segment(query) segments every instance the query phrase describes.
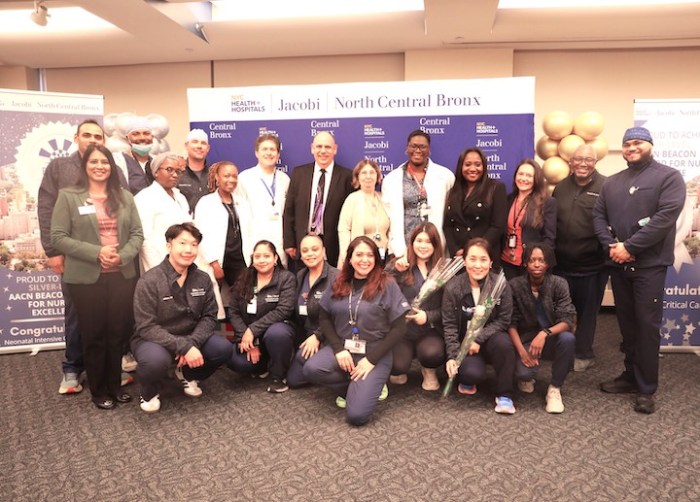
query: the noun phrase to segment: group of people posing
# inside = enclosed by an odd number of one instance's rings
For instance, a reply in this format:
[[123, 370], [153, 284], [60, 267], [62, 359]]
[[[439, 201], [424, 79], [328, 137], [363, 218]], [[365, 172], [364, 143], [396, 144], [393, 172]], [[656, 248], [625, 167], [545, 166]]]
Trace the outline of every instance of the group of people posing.
[[[515, 414], [514, 391], [535, 392], [535, 375], [543, 357], [554, 360], [545, 398], [548, 413], [564, 412], [561, 389], [569, 370], [584, 371], [594, 363], [593, 344], [597, 314], [609, 273], [612, 277], [625, 352], [625, 370], [620, 377], [600, 385], [605, 392], [635, 392], [637, 411], [653, 413], [659, 365], [648, 356], [658, 351], [664, 273], [672, 261], [674, 225], [686, 190], [679, 173], [652, 160], [650, 133], [641, 127], [627, 130], [622, 147], [630, 168], [607, 180], [595, 170], [596, 152], [591, 146], [581, 146], [570, 159], [571, 176], [557, 185], [551, 197], [540, 165], [530, 158], [519, 163], [510, 196], [504, 184], [488, 176], [487, 158], [478, 147], [462, 151], [454, 172], [430, 160], [430, 136], [419, 129], [408, 134], [406, 162], [384, 177], [375, 161], [364, 159], [350, 171], [334, 162], [338, 147], [329, 132], [317, 133], [311, 145], [312, 163], [296, 167], [290, 176], [276, 168], [281, 148], [279, 137], [265, 133], [255, 140], [256, 165], [241, 172], [232, 161], [205, 162], [209, 147], [205, 131], [193, 129], [187, 137], [187, 160], [170, 153], [148, 156], [148, 124], [137, 120], [127, 136], [133, 147], [131, 154], [113, 154], [103, 146], [104, 136], [97, 122], [87, 121], [78, 126], [75, 155], [49, 163], [38, 195], [42, 240], [52, 269], [62, 274], [66, 307], [66, 357], [60, 394], [81, 392], [81, 373], [85, 369], [94, 405], [107, 410], [132, 399], [120, 386], [129, 380], [121, 371], [135, 366], [141, 388], [140, 407], [145, 412], [159, 411], [161, 386], [172, 372], [191, 398], [203, 394], [199, 384], [221, 366], [268, 380], [267, 391], [277, 393], [308, 384], [328, 385], [352, 425], [368, 422], [378, 401], [388, 397], [387, 383], [404, 384], [414, 359], [420, 364], [423, 390], [438, 391], [442, 372], [457, 378], [459, 394], [474, 394], [486, 378], [486, 364], [495, 368], [495, 411]], [[462, 361], [456, 355], [476, 309], [488, 296], [501, 268], [510, 282]], [[431, 270], [446, 256], [462, 256], [466, 269], [416, 307], [410, 306]], [[231, 323], [233, 335], [225, 338], [216, 325], [224, 319]]]

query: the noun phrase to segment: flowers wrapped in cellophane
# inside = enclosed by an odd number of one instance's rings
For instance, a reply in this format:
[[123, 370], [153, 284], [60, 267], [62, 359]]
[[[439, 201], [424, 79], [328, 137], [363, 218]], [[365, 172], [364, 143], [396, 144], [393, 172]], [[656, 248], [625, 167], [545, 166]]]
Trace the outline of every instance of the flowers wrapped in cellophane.
[[[507, 281], [502, 270], [494, 281], [492, 282], [489, 291], [483, 292], [480, 296], [485, 300], [474, 308], [472, 317], [468, 324], [466, 333], [461, 343], [457, 357], [455, 359], [458, 368], [468, 353], [469, 349], [488, 319], [506, 287]], [[450, 394], [456, 374], [448, 378], [441, 397], [445, 398]]]
[[429, 273], [426, 279], [411, 304], [412, 313], [415, 313], [426, 299], [434, 292], [441, 288], [462, 269], [464, 265], [464, 261], [462, 257], [455, 257], [449, 260], [441, 257], [437, 264]]

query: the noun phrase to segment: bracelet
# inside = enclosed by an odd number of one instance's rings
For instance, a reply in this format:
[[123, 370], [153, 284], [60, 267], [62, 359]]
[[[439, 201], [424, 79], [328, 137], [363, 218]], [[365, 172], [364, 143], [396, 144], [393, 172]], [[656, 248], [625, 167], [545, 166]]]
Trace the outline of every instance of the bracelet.
[[549, 337], [553, 335], [553, 332], [548, 328], [543, 328], [543, 330], [546, 334], [547, 337]]

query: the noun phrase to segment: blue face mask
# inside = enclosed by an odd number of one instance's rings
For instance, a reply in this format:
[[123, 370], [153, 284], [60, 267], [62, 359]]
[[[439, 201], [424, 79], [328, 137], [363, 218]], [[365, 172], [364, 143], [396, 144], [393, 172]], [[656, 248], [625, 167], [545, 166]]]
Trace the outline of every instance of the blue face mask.
[[150, 144], [135, 144], [131, 145], [132, 149], [132, 151], [136, 154], [140, 156], [145, 156], [149, 154], [152, 149], [153, 145], [152, 143]]

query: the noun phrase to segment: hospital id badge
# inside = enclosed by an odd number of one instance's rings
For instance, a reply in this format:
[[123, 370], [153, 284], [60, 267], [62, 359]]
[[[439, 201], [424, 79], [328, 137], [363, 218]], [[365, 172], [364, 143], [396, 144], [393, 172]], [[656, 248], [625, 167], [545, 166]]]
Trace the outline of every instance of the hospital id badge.
[[257, 299], [254, 297], [247, 305], [247, 313], [250, 314], [255, 315], [257, 312]]
[[307, 305], [305, 304], [303, 305], [299, 305], [299, 315], [302, 316], [308, 316]]
[[359, 354], [364, 355], [366, 352], [366, 341], [359, 339], [346, 339], [344, 343], [344, 348], [352, 354]]
[[280, 219], [280, 212], [277, 210], [273, 208], [271, 211], [270, 216], [270, 221], [279, 221]]
[[419, 209], [419, 216], [421, 220], [427, 221], [429, 216], [430, 207], [425, 202], [420, 204]]
[[517, 234], [508, 234], [508, 239], [507, 243], [509, 248], [513, 249], [517, 247]]

